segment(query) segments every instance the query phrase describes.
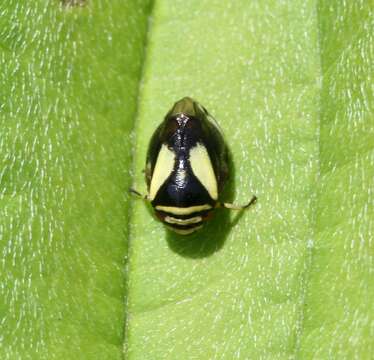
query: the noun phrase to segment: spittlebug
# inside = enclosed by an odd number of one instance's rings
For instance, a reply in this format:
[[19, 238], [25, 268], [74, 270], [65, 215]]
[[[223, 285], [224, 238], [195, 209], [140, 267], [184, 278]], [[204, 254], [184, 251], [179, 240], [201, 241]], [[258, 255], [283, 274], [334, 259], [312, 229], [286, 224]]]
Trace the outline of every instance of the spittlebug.
[[176, 102], [154, 133], [149, 144], [146, 161], [145, 174], [148, 192], [145, 196], [133, 189], [130, 190], [151, 203], [156, 215], [167, 227], [180, 234], [184, 235], [192, 233], [202, 227], [205, 221], [211, 217], [215, 208], [222, 207], [237, 210], [245, 209], [256, 202], [256, 195], [245, 205], [239, 206], [230, 203], [220, 202], [219, 198], [229, 174], [228, 150], [220, 130], [211, 116], [205, 108], [188, 96]]

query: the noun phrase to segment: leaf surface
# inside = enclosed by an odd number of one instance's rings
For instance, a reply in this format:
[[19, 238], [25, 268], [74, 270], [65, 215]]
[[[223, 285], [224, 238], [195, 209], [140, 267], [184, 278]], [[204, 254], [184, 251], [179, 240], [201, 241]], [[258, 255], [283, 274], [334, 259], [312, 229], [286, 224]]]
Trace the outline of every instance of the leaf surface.
[[0, 213], [0, 359], [121, 359], [124, 323], [125, 274], [124, 267], [126, 249], [128, 197], [124, 196], [130, 183], [130, 133], [134, 121], [147, 24], [150, 9], [148, 1], [133, 1], [125, 4], [121, 1], [111, 1], [110, 6], [100, 1], [82, 3], [82, 6], [74, 6], [73, 1], [63, 4], [58, 1], [7, 1], [0, 4]]
[[[373, 62], [373, 12], [370, 2], [308, 1], [150, 1], [55, 0], [51, 2], [7, 0], [0, 3], [0, 293], [0, 359], [260, 359], [369, 358], [373, 352], [373, 260], [374, 179]], [[141, 192], [146, 192], [143, 172], [148, 139], [174, 102], [184, 96], [192, 96], [205, 106], [217, 120], [230, 147], [234, 171], [222, 199], [244, 204], [255, 193], [259, 203], [242, 214], [217, 209], [215, 218], [200, 232], [188, 237], [173, 235], [152, 217], [152, 210], [140, 201], [130, 198], [126, 190], [132, 185]]]

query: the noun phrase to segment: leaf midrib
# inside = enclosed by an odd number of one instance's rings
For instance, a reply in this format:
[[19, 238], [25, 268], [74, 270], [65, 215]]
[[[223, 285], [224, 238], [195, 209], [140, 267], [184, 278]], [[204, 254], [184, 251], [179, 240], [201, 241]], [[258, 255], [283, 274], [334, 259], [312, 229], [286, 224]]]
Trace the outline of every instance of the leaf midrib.
[[[136, 153], [137, 131], [139, 112], [141, 100], [142, 87], [147, 61], [147, 57], [149, 45], [149, 41], [151, 34], [153, 12], [154, 10], [156, 0], [151, 0], [150, 2], [147, 22], [147, 26], [144, 44], [143, 47], [143, 60], [141, 64], [138, 78], [139, 80], [137, 93], [136, 106], [131, 134], [132, 134], [132, 147], [130, 159], [130, 165], [132, 177], [134, 178]], [[131, 269], [131, 255], [132, 231], [131, 227], [133, 215], [133, 204], [136, 199], [130, 198], [130, 202], [128, 210], [127, 232], [128, 236], [126, 253], [127, 252], [126, 258], [125, 277], [125, 297], [124, 301], [125, 311], [124, 310], [125, 317], [124, 321], [123, 344], [122, 359], [127, 360], [128, 339], [129, 321], [129, 315], [128, 311], [129, 305], [129, 285]]]

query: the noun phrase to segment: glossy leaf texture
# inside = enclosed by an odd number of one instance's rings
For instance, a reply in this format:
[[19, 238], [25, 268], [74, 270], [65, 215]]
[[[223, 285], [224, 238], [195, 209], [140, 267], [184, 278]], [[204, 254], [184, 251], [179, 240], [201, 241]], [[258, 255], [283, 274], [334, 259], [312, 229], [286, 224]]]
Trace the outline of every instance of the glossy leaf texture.
[[[373, 9], [369, 2], [315, 1], [150, 1], [35, 1], [5, 0], [0, 5], [0, 359], [290, 359], [370, 358], [373, 351], [374, 320], [373, 257], [374, 192], [373, 43]], [[143, 168], [149, 137], [175, 101], [189, 95], [203, 104], [217, 120], [231, 149], [233, 172], [223, 199], [244, 203], [255, 193], [259, 199], [256, 206], [241, 214], [218, 209], [214, 219], [195, 235], [183, 237], [168, 232], [153, 217], [149, 206], [127, 195], [130, 185], [145, 193]]]

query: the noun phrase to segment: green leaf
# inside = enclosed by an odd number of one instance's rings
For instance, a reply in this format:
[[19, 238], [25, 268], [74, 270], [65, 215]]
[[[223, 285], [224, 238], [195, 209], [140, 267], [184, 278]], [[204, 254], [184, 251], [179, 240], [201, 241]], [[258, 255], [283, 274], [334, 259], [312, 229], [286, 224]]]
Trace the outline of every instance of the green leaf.
[[88, 1], [80, 6], [63, 5], [60, 1], [33, 1], [7, 0], [0, 3], [0, 152], [1, 156], [0, 187], [0, 359], [121, 359], [124, 323], [125, 275], [124, 267], [128, 233], [127, 215], [129, 204], [127, 189], [131, 182], [129, 169], [131, 160], [130, 133], [133, 127], [150, 5], [148, 1], [111, 1], [109, 5], [99, 1]]
[[374, 150], [373, 83], [374, 58], [373, 45], [373, 8], [368, 2], [362, 1], [348, 3], [321, 1], [319, 5], [321, 61], [323, 80], [321, 93], [320, 122], [320, 172], [317, 191], [315, 234], [303, 314], [304, 318], [299, 358], [324, 359], [331, 358], [344, 359], [368, 359], [373, 356], [374, 314], [373, 249], [374, 227]]
[[[7, 0], [0, 3], [0, 315], [0, 359], [204, 359], [369, 358], [373, 352], [373, 245], [374, 135], [372, 79], [373, 69], [373, 12], [370, 2], [312, 1], [156, 1], [33, 1]], [[196, 97], [216, 118], [224, 132], [232, 154], [234, 170], [224, 198], [243, 204], [255, 193], [259, 202], [241, 215], [218, 209], [215, 218], [199, 233], [185, 238], [170, 233], [152, 217], [149, 206], [128, 196], [127, 190], [132, 183], [139, 191], [146, 192], [142, 171], [148, 139], [174, 101], [184, 96]]]
[[143, 184], [140, 170], [143, 166], [147, 142], [154, 128], [173, 101], [186, 95], [199, 99], [217, 118], [225, 133], [235, 161], [235, 200], [244, 203], [254, 191], [259, 199], [257, 205], [242, 216], [230, 230], [222, 214], [217, 214], [217, 220], [196, 236], [183, 239], [166, 233], [162, 227], [151, 219], [143, 204], [137, 203], [134, 209], [130, 246], [128, 328], [126, 350], [129, 359], [217, 359], [332, 358], [368, 358], [372, 352], [373, 312], [372, 252], [373, 222], [373, 127], [371, 87], [373, 33], [368, 31], [371, 19], [368, 5], [363, 3], [344, 7], [343, 3], [319, 2], [318, 9], [315, 1], [285, 3], [277, 1], [227, 3], [216, 1], [180, 3], [162, 1], [156, 4], [148, 48], [137, 129], [136, 183]]

